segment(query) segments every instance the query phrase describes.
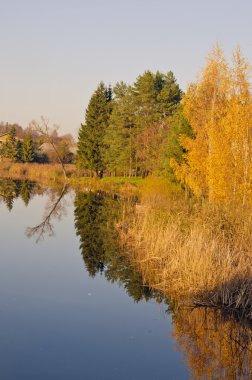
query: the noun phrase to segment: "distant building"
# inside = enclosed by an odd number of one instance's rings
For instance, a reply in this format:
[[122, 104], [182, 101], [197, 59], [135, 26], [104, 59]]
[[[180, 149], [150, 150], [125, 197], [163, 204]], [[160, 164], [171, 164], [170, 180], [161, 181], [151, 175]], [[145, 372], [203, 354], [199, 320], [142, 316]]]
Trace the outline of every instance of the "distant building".
[[[51, 144], [47, 142], [44, 143], [38, 147], [37, 151], [40, 156], [46, 156], [50, 162], [57, 162], [58, 160], [57, 156], [55, 153], [55, 151]], [[63, 161], [66, 163], [70, 163], [73, 162], [77, 152], [77, 146], [75, 146], [71, 145], [73, 146], [68, 146], [68, 151], [62, 156], [62, 152], [60, 150], [58, 146], [57, 145], [57, 149], [59, 149], [59, 153], [62, 157]]]
[[42, 153], [43, 154], [47, 154], [53, 152], [54, 152], [54, 150], [51, 144], [46, 142], [44, 143], [38, 147], [38, 152]]
[[0, 146], [5, 143], [6, 143], [6, 139], [8, 138], [9, 134], [10, 133], [5, 133], [1, 135], [0, 136]]
[[[0, 135], [0, 146], [5, 143], [6, 143], [6, 141], [9, 135], [9, 132], [7, 132], [5, 133]], [[16, 140], [23, 141], [23, 139], [16, 136]]]

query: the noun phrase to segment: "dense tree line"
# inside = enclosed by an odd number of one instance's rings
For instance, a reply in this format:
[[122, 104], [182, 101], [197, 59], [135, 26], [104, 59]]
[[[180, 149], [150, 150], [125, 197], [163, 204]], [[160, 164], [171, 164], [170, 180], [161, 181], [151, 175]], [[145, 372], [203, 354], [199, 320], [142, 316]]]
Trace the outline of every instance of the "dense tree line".
[[14, 201], [19, 197], [21, 197], [25, 205], [27, 206], [33, 195], [35, 184], [29, 181], [25, 180], [14, 180], [9, 178], [7, 179], [1, 179], [0, 184], [0, 201], [3, 201], [6, 205], [9, 211], [11, 211], [13, 207]]
[[145, 176], [151, 173], [171, 173], [169, 162], [173, 156], [181, 163], [183, 150], [179, 144], [178, 137], [181, 132], [189, 136], [191, 132], [189, 125], [183, 116], [181, 102], [182, 92], [172, 72], [165, 73], [146, 71], [136, 79], [133, 85], [129, 85], [123, 82], [117, 82], [113, 89], [106, 87], [102, 81], [93, 94], [87, 107], [84, 124], [82, 124], [79, 132], [78, 143], [77, 163], [81, 168], [89, 170], [102, 178], [104, 173], [111, 175], [135, 176], [140, 175]]
[[35, 149], [33, 141], [30, 135], [27, 135], [24, 140], [21, 140], [17, 138], [16, 134], [16, 130], [14, 126], [12, 126], [6, 139], [6, 142], [1, 144], [0, 149], [0, 153], [3, 158], [6, 158], [13, 162], [17, 161], [28, 162], [33, 162], [35, 159]]
[[198, 196], [208, 197], [212, 202], [240, 202], [244, 205], [250, 200], [252, 191], [252, 102], [249, 63], [243, 58], [239, 49], [233, 54], [232, 65], [228, 64], [222, 51], [217, 45], [208, 57], [206, 66], [195, 83], [190, 84], [186, 93], [182, 93], [172, 72], [165, 74], [158, 72], [154, 73], [147, 71], [140, 75], [132, 85], [121, 82], [117, 83], [112, 90], [101, 83], [93, 94], [87, 109], [85, 121], [80, 130], [78, 144], [78, 162], [80, 166], [100, 174], [132, 176], [154, 174], [173, 175]]
[[52, 144], [57, 147], [57, 151], [64, 163], [71, 163], [74, 159], [75, 151], [74, 153], [75, 142], [71, 134], [67, 134], [59, 136], [56, 127], [51, 131], [49, 136], [50, 143], [48, 143], [48, 139], [41, 133], [32, 128], [32, 123], [25, 129], [16, 124], [8, 124], [0, 123], [0, 135], [6, 135], [7, 133], [6, 141], [1, 143], [0, 148], [0, 157], [3, 159], [7, 159], [13, 162], [58, 162], [58, 158], [53, 148], [52, 150]]
[[115, 282], [119, 282], [123, 285], [129, 296], [133, 297], [136, 302], [143, 299], [147, 300], [158, 296], [158, 293], [150, 290], [147, 286], [143, 286], [143, 280], [141, 276], [130, 264], [125, 256], [121, 251], [118, 233], [114, 226], [116, 221], [120, 220], [122, 211], [129, 207], [134, 207], [129, 199], [122, 204], [117, 197], [109, 196], [101, 192], [95, 193], [89, 192], [87, 193], [76, 193], [75, 202], [75, 208], [74, 212], [76, 233], [79, 237], [80, 241], [80, 249], [86, 269], [92, 278], [99, 273], [103, 273], [108, 281]]

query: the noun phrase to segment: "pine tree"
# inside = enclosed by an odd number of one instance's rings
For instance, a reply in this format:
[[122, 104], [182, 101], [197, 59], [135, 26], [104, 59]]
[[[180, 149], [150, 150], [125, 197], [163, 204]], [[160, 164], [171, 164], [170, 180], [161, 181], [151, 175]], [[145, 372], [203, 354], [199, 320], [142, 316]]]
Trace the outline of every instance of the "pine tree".
[[[155, 160], [160, 158], [159, 152], [160, 148], [160, 144], [164, 143], [163, 135], [163, 130], [165, 126], [167, 117], [172, 116], [175, 111], [177, 106], [180, 102], [182, 93], [172, 72], [168, 72], [166, 75], [159, 72], [153, 73], [147, 70], [144, 74], [139, 76], [136, 81], [133, 88], [133, 97], [135, 104], [135, 129], [137, 137], [136, 138], [136, 157], [138, 173], [145, 176], [149, 171], [153, 172], [154, 167], [153, 164]], [[155, 135], [158, 137], [158, 143], [156, 146], [154, 141]], [[152, 160], [147, 160], [149, 156]], [[156, 165], [156, 169], [161, 165]]]
[[146, 71], [141, 75], [137, 78], [132, 89], [133, 97], [136, 109], [135, 112], [135, 121], [136, 127], [140, 130], [142, 130], [158, 120], [159, 116], [157, 113], [157, 91], [155, 79], [155, 75], [150, 71]]
[[[160, 88], [159, 94], [157, 96], [158, 108], [158, 112], [163, 116], [171, 116], [176, 110], [177, 105], [181, 100], [182, 92], [179, 87], [179, 86], [176, 81], [175, 77], [172, 71], [170, 71], [165, 75], [161, 74], [162, 76], [162, 85]], [[156, 73], [155, 82], [160, 81], [160, 73], [158, 72]]]
[[86, 111], [85, 120], [85, 124], [81, 124], [81, 127], [79, 131], [78, 141], [77, 162], [81, 168], [88, 169], [95, 172], [97, 176], [102, 177], [105, 169], [105, 154], [106, 146], [104, 142], [105, 131], [108, 125], [111, 111], [112, 92], [110, 88], [105, 87], [104, 83], [101, 82], [92, 96]]

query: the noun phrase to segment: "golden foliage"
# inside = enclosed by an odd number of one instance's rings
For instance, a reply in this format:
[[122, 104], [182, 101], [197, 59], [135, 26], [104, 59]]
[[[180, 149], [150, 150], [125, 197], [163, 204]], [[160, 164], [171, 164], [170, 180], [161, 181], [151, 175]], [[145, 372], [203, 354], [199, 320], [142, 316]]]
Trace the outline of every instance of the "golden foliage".
[[220, 311], [211, 309], [200, 308], [191, 310], [181, 308], [174, 319], [173, 334], [176, 338], [178, 348], [182, 349], [188, 366], [192, 374], [192, 379], [203, 380], [209, 379], [242, 380], [247, 380], [251, 379], [252, 373], [252, 328], [241, 321], [237, 321], [233, 318], [224, 318]]
[[252, 175], [251, 148], [252, 103], [249, 79], [249, 63], [242, 57], [239, 47], [234, 54], [232, 67], [228, 66], [221, 49], [217, 45], [207, 59], [207, 64], [200, 77], [195, 83], [190, 85], [186, 94], [183, 99], [185, 116], [191, 125], [194, 134], [194, 138], [183, 136], [179, 137], [181, 144], [186, 151], [185, 157], [186, 161], [182, 166], [172, 162], [176, 176], [190, 187], [197, 196], [208, 196], [211, 202], [224, 203], [235, 201], [246, 203], [251, 192]]

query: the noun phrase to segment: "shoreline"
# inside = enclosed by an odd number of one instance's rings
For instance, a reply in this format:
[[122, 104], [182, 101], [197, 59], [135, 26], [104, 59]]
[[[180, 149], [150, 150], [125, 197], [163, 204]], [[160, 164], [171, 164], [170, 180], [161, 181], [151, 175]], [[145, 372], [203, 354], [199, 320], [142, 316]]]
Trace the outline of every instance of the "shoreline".
[[65, 183], [60, 164], [11, 164], [5, 163], [0, 165], [0, 177], [36, 181], [48, 187], [66, 183], [78, 191], [102, 191], [123, 197], [138, 196], [140, 200], [129, 214], [125, 213], [120, 222], [116, 225], [122, 245], [131, 262], [143, 277], [144, 285], [160, 291], [166, 296], [173, 296], [183, 304], [195, 307], [211, 307], [241, 315], [247, 319], [252, 321], [252, 217], [249, 210], [243, 210], [242, 216], [239, 208], [228, 209], [215, 206], [206, 201], [200, 201], [193, 197], [189, 198], [179, 186], [170, 182], [166, 179], [150, 177], [145, 179], [135, 178], [105, 178], [101, 179], [84, 177], [77, 177], [77, 171], [74, 165], [66, 165], [67, 172], [69, 177]]

